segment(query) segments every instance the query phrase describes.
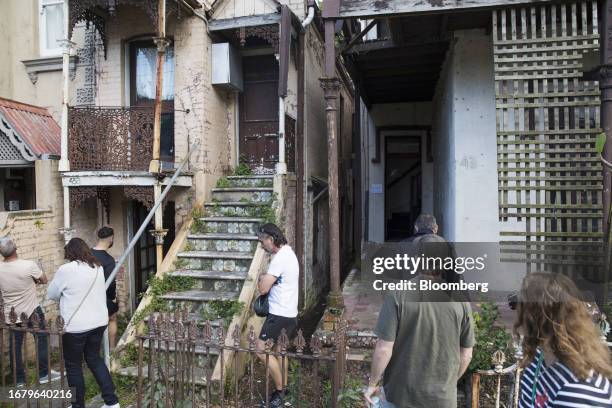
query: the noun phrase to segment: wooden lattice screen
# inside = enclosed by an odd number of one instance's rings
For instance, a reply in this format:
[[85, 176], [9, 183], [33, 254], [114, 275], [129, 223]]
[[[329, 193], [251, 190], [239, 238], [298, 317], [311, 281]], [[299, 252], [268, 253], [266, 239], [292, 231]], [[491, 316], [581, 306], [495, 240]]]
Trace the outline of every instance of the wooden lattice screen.
[[599, 48], [597, 1], [585, 1], [577, 3], [508, 8], [492, 11], [496, 95], [499, 204], [499, 214], [502, 225], [502, 247], [507, 254], [514, 253], [515, 260], [527, 262], [528, 272], [542, 270], [568, 272], [578, 269], [594, 278], [602, 255], [602, 169], [595, 147], [595, 140], [600, 131], [600, 94], [598, 81], [584, 79], [584, 64]]

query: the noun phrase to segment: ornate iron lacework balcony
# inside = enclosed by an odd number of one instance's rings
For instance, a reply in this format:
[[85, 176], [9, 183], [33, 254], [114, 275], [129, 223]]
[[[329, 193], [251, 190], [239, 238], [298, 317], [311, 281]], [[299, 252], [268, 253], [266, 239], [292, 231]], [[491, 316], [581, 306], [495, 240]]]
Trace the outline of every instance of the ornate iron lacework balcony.
[[147, 171], [152, 157], [153, 131], [153, 108], [115, 107], [70, 107], [68, 117], [68, 152], [71, 171]]

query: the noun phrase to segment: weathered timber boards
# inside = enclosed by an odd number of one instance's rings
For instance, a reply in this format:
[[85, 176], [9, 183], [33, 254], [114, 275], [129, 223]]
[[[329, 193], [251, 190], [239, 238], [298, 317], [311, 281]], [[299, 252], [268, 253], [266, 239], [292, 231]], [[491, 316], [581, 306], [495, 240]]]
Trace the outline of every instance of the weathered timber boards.
[[[598, 81], [583, 80], [583, 54], [599, 48], [599, 36], [597, 24], [597, 2], [587, 0], [570, 4], [533, 4], [508, 6], [492, 11], [492, 28], [495, 78], [499, 215], [502, 224], [501, 237], [514, 237], [517, 241], [502, 241], [502, 246], [513, 246], [512, 252], [522, 255], [507, 261], [527, 263], [527, 272], [545, 270], [572, 273], [578, 271], [589, 276], [596, 276], [600, 271], [596, 252], [590, 258], [582, 245], [600, 244], [602, 237], [602, 168], [595, 147], [595, 138], [601, 131], [600, 118], [600, 92]], [[561, 251], [558, 246], [566, 243], [571, 245]], [[517, 222], [525, 227], [517, 231]]]
[[420, 1], [398, 0], [340, 0], [341, 4], [338, 13], [324, 14], [324, 17], [350, 18], [355, 17], [384, 16], [399, 14], [431, 14], [442, 13], [455, 10], [484, 9], [503, 6], [524, 4], [547, 3], [547, 1], [531, 0], [428, 0]]

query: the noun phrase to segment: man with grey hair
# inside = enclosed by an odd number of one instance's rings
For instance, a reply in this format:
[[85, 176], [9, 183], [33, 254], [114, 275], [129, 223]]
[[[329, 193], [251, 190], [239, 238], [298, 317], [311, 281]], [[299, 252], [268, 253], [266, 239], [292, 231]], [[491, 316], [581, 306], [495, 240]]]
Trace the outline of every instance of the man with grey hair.
[[[5, 317], [8, 321], [11, 308], [17, 315], [17, 326], [22, 328], [22, 325], [32, 326], [29, 320], [25, 322], [21, 321], [22, 313], [29, 318], [36, 314], [39, 319], [40, 329], [45, 329], [45, 317], [36, 292], [36, 284], [47, 284], [47, 277], [34, 261], [18, 259], [16, 244], [10, 237], [2, 237], [0, 241], [0, 253], [4, 259], [0, 264], [0, 289], [4, 302]], [[9, 341], [10, 349], [10, 355], [16, 358], [9, 358], [11, 366], [11, 372], [15, 372], [16, 376], [13, 380], [17, 386], [25, 386], [25, 376], [22, 358], [22, 348], [24, 337], [24, 331], [11, 330], [14, 341]], [[47, 340], [47, 335], [43, 333], [38, 333], [34, 335], [38, 350], [39, 383], [43, 384], [49, 381]], [[52, 379], [58, 378], [58, 373], [52, 371]], [[13, 355], [13, 343], [15, 348]]]
[[416, 238], [432, 234], [437, 235], [438, 231], [438, 227], [436, 219], [432, 214], [421, 213], [418, 217], [414, 225], [414, 235], [410, 239], [410, 241], [414, 241]]

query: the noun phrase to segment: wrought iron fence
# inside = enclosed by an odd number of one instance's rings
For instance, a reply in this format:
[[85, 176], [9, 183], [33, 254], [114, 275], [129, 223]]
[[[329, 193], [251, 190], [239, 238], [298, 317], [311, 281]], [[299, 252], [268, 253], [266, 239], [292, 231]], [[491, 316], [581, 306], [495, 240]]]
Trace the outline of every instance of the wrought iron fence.
[[[53, 407], [69, 405], [73, 395], [61, 394], [65, 396], [64, 401], [57, 399], [58, 393], [49, 394], [45, 391], [54, 390], [67, 390], [68, 387], [62, 352], [62, 338], [64, 326], [64, 320], [60, 315], [55, 319], [45, 319], [39, 306], [30, 317], [23, 313], [18, 317], [13, 307], [6, 317], [3, 299], [0, 294], [0, 384], [4, 390], [11, 387], [16, 390], [29, 391], [23, 393], [23, 399], [19, 399], [19, 406], [46, 406]], [[43, 365], [46, 367], [47, 378], [41, 378], [39, 374]], [[40, 399], [41, 392], [45, 392], [47, 397]], [[19, 367], [23, 369], [19, 374]], [[8, 406], [5, 402], [1, 406]], [[34, 339], [29, 338], [30, 333]], [[56, 397], [49, 398], [52, 394]]]
[[70, 107], [68, 114], [68, 151], [71, 170], [82, 171], [95, 170], [136, 171], [148, 171], [149, 165], [152, 158], [153, 132], [153, 108], [117, 107]]
[[[221, 326], [215, 328], [209, 320], [202, 326], [188, 320], [188, 313], [184, 312], [172, 314], [159, 314], [148, 319], [146, 333], [138, 337], [138, 372], [137, 407], [163, 406], [168, 407], [189, 406], [216, 407], [250, 407], [262, 405], [270, 406], [269, 396], [273, 386], [269, 364], [272, 357], [277, 358], [280, 363], [281, 372], [288, 372], [283, 378], [283, 388], [290, 391], [285, 397], [294, 407], [337, 407], [345, 370], [345, 324], [341, 325], [327, 344], [314, 334], [307, 343], [300, 329], [291, 341], [284, 329], [275, 345], [269, 338], [263, 350], [256, 350], [257, 337], [252, 326], [244, 339], [237, 325], [227, 340], [225, 329]], [[217, 374], [213, 372], [217, 358], [220, 362]], [[261, 361], [256, 357], [261, 354]]]
[[[488, 407], [494, 406], [496, 408], [504, 407], [507, 408], [518, 408], [520, 380], [522, 375], [522, 371], [517, 362], [508, 367], [503, 367], [506, 361], [506, 357], [503, 352], [498, 350], [492, 356], [493, 369], [489, 370], [478, 370], [472, 374], [471, 381], [471, 408]], [[488, 401], [481, 405], [482, 399], [483, 379], [489, 379], [493, 379], [493, 385], [489, 387], [489, 391], [486, 396]], [[506, 397], [502, 400], [502, 396], [505, 390]]]

